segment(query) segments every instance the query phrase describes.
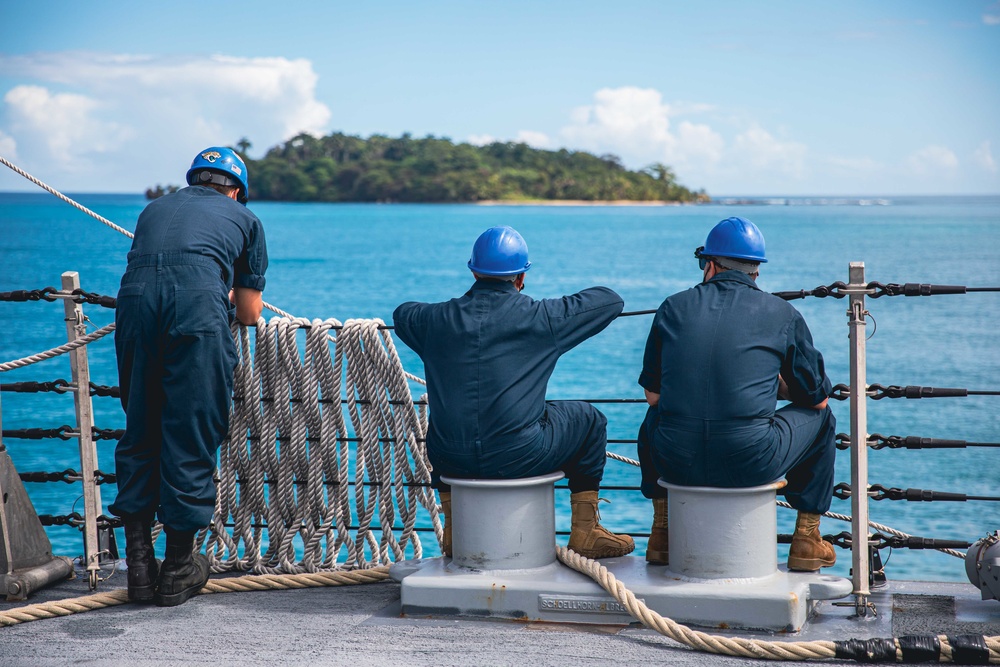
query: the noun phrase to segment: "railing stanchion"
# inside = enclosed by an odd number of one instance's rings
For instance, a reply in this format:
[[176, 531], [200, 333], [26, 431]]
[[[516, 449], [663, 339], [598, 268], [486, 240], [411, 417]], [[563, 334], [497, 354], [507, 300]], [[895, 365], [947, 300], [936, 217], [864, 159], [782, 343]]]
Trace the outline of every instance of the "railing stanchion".
[[[81, 463], [80, 472], [83, 486], [85, 566], [88, 572], [90, 589], [96, 589], [100, 571], [100, 550], [97, 523], [97, 518], [102, 512], [101, 493], [96, 483], [97, 455], [96, 446], [93, 440], [93, 420], [88, 353], [85, 345], [70, 352], [71, 358], [72, 380], [75, 386], [74, 398], [79, 436], [79, 447]], [[69, 343], [87, 334], [82, 306], [70, 299], [64, 299], [67, 335]], [[69, 270], [61, 275], [63, 290], [69, 292], [80, 288], [79, 273]]]
[[852, 578], [857, 616], [866, 616], [869, 608], [869, 596], [870, 560], [868, 544], [869, 539], [868, 526], [869, 520], [868, 489], [867, 406], [865, 296], [866, 288], [864, 262], [851, 262], [849, 267], [850, 285], [849, 308], [848, 313], [850, 333], [850, 425], [852, 533]]

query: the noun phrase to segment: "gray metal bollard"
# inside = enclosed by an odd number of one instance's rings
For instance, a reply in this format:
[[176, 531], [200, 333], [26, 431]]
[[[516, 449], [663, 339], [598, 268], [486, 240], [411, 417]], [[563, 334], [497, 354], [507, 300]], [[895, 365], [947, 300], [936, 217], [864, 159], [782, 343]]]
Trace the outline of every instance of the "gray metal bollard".
[[784, 486], [784, 479], [757, 487], [738, 488], [694, 487], [669, 484], [661, 479], [657, 482], [668, 490], [669, 567], [672, 572], [693, 578], [713, 579], [766, 577], [777, 572], [776, 503], [776, 490]]
[[465, 479], [442, 477], [442, 481], [452, 486], [452, 562], [456, 565], [479, 570], [510, 570], [543, 567], [556, 561], [555, 544], [554, 483], [564, 477], [563, 473], [555, 472], [547, 475], [520, 479], [498, 480]]

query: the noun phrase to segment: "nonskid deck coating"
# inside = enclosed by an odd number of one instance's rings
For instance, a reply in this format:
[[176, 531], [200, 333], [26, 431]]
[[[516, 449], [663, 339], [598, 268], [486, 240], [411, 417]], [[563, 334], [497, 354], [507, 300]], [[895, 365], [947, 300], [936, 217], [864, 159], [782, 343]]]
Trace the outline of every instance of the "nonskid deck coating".
[[[701, 665], [762, 665], [761, 660], [700, 653], [640, 626], [604, 626], [431, 618], [402, 618], [399, 613], [399, 584], [390, 581], [374, 584], [297, 590], [203, 595], [173, 609], [132, 604], [0, 628], [0, 663], [6, 667], [90, 664], [127, 666], [189, 664], [236, 665], [464, 665]], [[972, 584], [912, 582], [894, 582], [871, 597], [880, 614], [876, 618], [852, 619], [853, 609], [820, 603], [818, 614], [802, 632], [792, 634], [734, 633], [705, 629], [716, 634], [777, 641], [841, 640], [921, 634], [1000, 634], [1000, 601], [982, 599]], [[35, 603], [89, 595], [85, 578], [77, 578], [37, 593], [27, 603], [0, 602], [0, 611]], [[125, 586], [124, 572], [117, 574], [98, 588], [102, 592]], [[822, 661], [826, 664], [858, 664], [853, 662]]]

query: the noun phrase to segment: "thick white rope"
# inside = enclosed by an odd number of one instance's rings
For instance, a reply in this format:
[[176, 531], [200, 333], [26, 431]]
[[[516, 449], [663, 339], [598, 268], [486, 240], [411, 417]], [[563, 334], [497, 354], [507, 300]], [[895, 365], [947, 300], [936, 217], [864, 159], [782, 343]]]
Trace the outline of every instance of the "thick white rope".
[[[411, 548], [413, 559], [422, 557], [422, 546], [415, 529], [417, 507], [422, 506], [430, 513], [439, 541], [442, 531], [423, 442], [426, 431], [426, 417], [417, 410], [392, 339], [381, 320], [313, 320], [274, 318], [269, 322], [258, 321], [253, 355], [248, 328], [233, 326], [240, 357], [234, 380], [234, 396], [229, 437], [220, 450], [218, 501], [211, 529], [203, 535], [214, 571], [245, 570], [271, 574], [326, 571], [367, 567], [401, 560]], [[350, 527], [355, 519], [358, 528], [352, 537]], [[305, 346], [300, 346], [299, 335], [305, 331]], [[358, 439], [353, 453], [348, 441]], [[345, 422], [343, 402], [351, 424]], [[224, 524], [233, 523], [231, 535]], [[335, 338], [328, 332], [341, 329]]]
[[49, 350], [20, 359], [0, 364], [0, 372], [3, 372], [26, 366], [70, 352], [76, 349], [99, 339], [115, 330], [115, 324], [111, 323], [93, 332], [82, 337], [78, 338], [73, 341]]
[[[794, 661], [832, 659], [836, 657], [836, 642], [823, 640], [792, 642], [766, 641], [746, 638], [721, 636], [693, 630], [651, 610], [619, 581], [615, 576], [596, 560], [592, 560], [564, 547], [557, 547], [557, 556], [565, 565], [590, 577], [627, 609], [630, 614], [644, 625], [673, 640], [704, 652], [761, 659]], [[1000, 663], [1000, 636], [984, 637], [990, 653], [989, 660], [991, 664]], [[942, 662], [950, 662], [950, 647], [947, 636], [939, 635]], [[902, 653], [897, 641], [897, 661], [902, 661]]]
[[1, 163], [20, 175], [58, 198], [99, 221], [130, 238], [134, 237], [133, 233], [119, 226], [71, 199], [18, 167], [0, 155], [0, 163]]

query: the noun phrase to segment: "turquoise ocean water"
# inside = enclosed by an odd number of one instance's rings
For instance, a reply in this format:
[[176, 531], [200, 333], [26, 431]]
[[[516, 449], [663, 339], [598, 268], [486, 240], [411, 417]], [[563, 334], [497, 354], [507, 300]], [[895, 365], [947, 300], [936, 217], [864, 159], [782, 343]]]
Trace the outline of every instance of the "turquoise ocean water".
[[[250, 203], [266, 227], [271, 262], [265, 300], [300, 317], [389, 318], [395, 305], [406, 300], [442, 301], [465, 292], [472, 280], [465, 266], [473, 240], [486, 227], [507, 223], [527, 238], [533, 262], [525, 292], [537, 298], [554, 297], [600, 283], [620, 292], [629, 311], [655, 309], [665, 296], [693, 285], [701, 277], [691, 253], [718, 219], [738, 214], [754, 220], [766, 234], [768, 257], [758, 284], [766, 291], [809, 289], [848, 279], [848, 262], [865, 261], [868, 281], [1000, 287], [1000, 197], [887, 198], [888, 205], [809, 204], [658, 207], [496, 207], [465, 205], [377, 205]], [[869, 300], [868, 383], [1000, 390], [1000, 292], [963, 295]], [[85, 291], [115, 295], [130, 240], [49, 194], [0, 194], [0, 292], [59, 285], [63, 271], [78, 271]], [[623, 318], [561, 359], [548, 389], [549, 398], [639, 398], [642, 393], [636, 382], [651, 315]], [[870, 452], [871, 484], [1000, 497], [1000, 447], [942, 450], [883, 450]], [[1000, 396], [868, 401], [869, 432], [1000, 443]], [[910, 502], [885, 500], [871, 503], [872, 520], [923, 537], [972, 541], [1000, 527], [1000, 502]], [[17, 359], [66, 343], [62, 302], [0, 303], [0, 363]], [[847, 300], [809, 298], [793, 302], [807, 319], [834, 383], [848, 383]], [[58, 426], [74, 422], [71, 395], [2, 394], [3, 429]], [[19, 471], [56, 471], [80, 467], [75, 441], [4, 439]], [[965, 581], [962, 561], [936, 552], [896, 550], [887, 557], [888, 577]], [[611, 504], [602, 507], [605, 524], [618, 531], [648, 532], [652, 508], [636, 491], [607, 491]], [[60, 515], [83, 510], [78, 484], [26, 484], [38, 513]], [[130, 230], [146, 201], [134, 195], [79, 195], [78, 202]], [[599, 406], [609, 417], [609, 439], [634, 439], [644, 408], [628, 404]], [[70, 378], [67, 356], [1, 374], [2, 383]], [[93, 382], [117, 385], [113, 346], [109, 337], [89, 347]], [[95, 420], [100, 428], [122, 428], [124, 416], [116, 399], [94, 397]], [[74, 556], [82, 552], [82, 540], [75, 528], [50, 527], [55, 553]], [[638, 485], [638, 470], [609, 460], [605, 485]], [[100, 469], [113, 472], [113, 442], [98, 442]], [[85, 305], [95, 329], [114, 320], [111, 310]], [[557, 529], [568, 529], [568, 499], [557, 495]], [[423, 374], [417, 355], [399, 346], [406, 369]], [[837, 481], [850, 482], [848, 452], [839, 454]], [[846, 402], [834, 402], [841, 432], [850, 428]], [[794, 513], [779, 509], [779, 532], [791, 532]], [[825, 534], [849, 530], [848, 523], [824, 519]], [[634, 444], [611, 444], [608, 449], [634, 459]], [[850, 554], [839, 550], [838, 574], [848, 574]], [[832, 511], [849, 515], [851, 502], [834, 498]], [[113, 499], [113, 485], [101, 487], [105, 505]]]

